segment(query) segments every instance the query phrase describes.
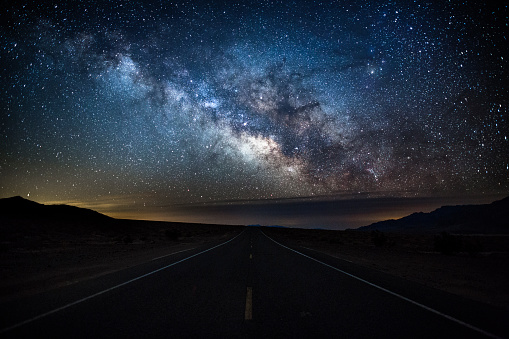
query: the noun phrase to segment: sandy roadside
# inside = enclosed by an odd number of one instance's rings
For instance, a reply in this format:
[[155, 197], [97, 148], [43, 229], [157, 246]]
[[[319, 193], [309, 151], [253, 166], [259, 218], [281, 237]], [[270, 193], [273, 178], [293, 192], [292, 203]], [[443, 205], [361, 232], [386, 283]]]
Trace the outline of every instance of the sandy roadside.
[[[310, 248], [373, 269], [381, 271], [474, 300], [504, 308], [509, 310], [509, 237], [491, 238], [481, 238], [482, 250], [473, 255], [466, 253], [459, 253], [452, 255], [444, 255], [433, 250], [432, 245], [433, 236], [388, 235], [387, 245], [381, 246], [374, 246], [369, 232], [341, 232], [310, 230], [263, 229], [271, 236], [288, 244]], [[128, 243], [124, 238], [93, 235], [72, 240], [67, 235], [59, 239], [52, 235], [50, 244], [13, 248], [0, 252], [0, 302], [6, 301], [71, 284], [143, 263], [159, 257], [197, 247], [209, 242], [219, 241], [230, 237], [241, 229], [203, 228], [191, 229], [186, 227], [182, 229], [184, 235], [178, 239], [170, 239], [158, 228], [147, 236], [134, 233]]]
[[134, 240], [128, 242], [113, 240], [108, 237], [90, 236], [71, 241], [67, 235], [58, 240], [53, 236], [50, 242], [40, 245], [29, 247], [18, 247], [0, 252], [0, 303], [58, 288], [138, 265], [149, 261], [185, 251], [189, 251], [200, 246], [220, 241], [228, 238], [239, 232], [230, 229], [223, 232], [214, 231], [207, 234], [192, 234], [172, 240], [154, 236], [144, 237], [133, 237]]
[[334, 239], [326, 235], [304, 236], [307, 232], [297, 231], [295, 235], [291, 232], [268, 230], [269, 234], [282, 241], [295, 246], [309, 248], [342, 259], [431, 287], [505, 309], [509, 309], [509, 253], [509, 237], [504, 236], [499, 239], [484, 239], [484, 250], [474, 254], [464, 253], [456, 253], [452, 255], [445, 255], [432, 249], [433, 236], [388, 235], [388, 245], [378, 247], [373, 244], [370, 233], [356, 232], [356, 234], [340, 233]]

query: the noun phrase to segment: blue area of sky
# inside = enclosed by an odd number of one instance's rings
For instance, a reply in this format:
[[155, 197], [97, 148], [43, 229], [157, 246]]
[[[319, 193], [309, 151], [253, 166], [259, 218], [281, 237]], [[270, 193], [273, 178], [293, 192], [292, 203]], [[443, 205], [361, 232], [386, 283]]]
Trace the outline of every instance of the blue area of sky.
[[277, 207], [280, 199], [344, 196], [367, 192], [378, 197], [416, 197], [501, 196], [509, 192], [509, 146], [507, 73], [508, 65], [508, 6], [479, 2], [425, 3], [409, 1], [388, 2], [354, 1], [244, 1], [240, 2], [170, 1], [30, 1], [8, 3], [0, 15], [0, 197], [19, 195], [41, 202], [66, 202], [128, 216], [146, 207], [156, 211], [162, 206], [175, 210], [181, 204], [214, 206], [220, 201], [264, 201]]

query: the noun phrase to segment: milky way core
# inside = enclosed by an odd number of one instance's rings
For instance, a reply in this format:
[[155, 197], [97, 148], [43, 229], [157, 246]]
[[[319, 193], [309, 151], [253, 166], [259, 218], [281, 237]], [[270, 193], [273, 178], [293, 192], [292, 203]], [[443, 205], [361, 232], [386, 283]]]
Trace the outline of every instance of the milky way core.
[[438, 2], [434, 4], [409, 1], [378, 3], [367, 1], [245, 1], [237, 2], [154, 1], [18, 1], [1, 11], [0, 49], [0, 137], [0, 197], [20, 195], [42, 202], [69, 202], [101, 205], [99, 209], [108, 212], [107, 204], [137, 207], [213, 203], [220, 201], [261, 200], [367, 193], [393, 197], [478, 194], [500, 194], [509, 192], [508, 63], [508, 9], [506, 5], [491, 6], [480, 2]]

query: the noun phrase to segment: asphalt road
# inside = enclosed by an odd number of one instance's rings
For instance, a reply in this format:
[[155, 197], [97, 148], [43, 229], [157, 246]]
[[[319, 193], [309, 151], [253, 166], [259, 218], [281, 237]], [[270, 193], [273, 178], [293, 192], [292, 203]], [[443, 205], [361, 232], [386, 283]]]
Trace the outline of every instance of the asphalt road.
[[327, 338], [469, 338], [508, 337], [507, 323], [509, 319], [507, 310], [496, 309], [400, 279], [313, 251], [297, 247], [287, 247], [282, 239], [271, 239], [258, 228], [247, 228], [244, 232], [226, 242], [169, 255], [131, 268], [28, 298], [0, 305], [0, 336], [18, 338], [30, 337], [67, 338], [198, 338], [228, 337]]

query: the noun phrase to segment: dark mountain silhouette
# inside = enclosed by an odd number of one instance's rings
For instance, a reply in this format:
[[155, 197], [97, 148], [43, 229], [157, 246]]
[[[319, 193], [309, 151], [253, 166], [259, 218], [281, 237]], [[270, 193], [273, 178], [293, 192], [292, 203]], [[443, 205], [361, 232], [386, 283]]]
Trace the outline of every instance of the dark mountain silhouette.
[[472, 205], [443, 206], [429, 213], [418, 212], [396, 220], [387, 220], [371, 224], [357, 229], [365, 232], [374, 230], [392, 232], [425, 233], [444, 232], [470, 234], [505, 234], [509, 233], [509, 197], [503, 199], [490, 204]]
[[259, 224], [254, 224], [252, 225], [247, 225], [247, 227], [263, 227], [280, 228], [287, 228], [286, 226], [274, 225], [263, 225], [263, 226]]
[[107, 216], [92, 210], [68, 205], [45, 205], [16, 196], [17, 197], [6, 198], [0, 199], [0, 218], [5, 219], [45, 220], [64, 221], [89, 222], [93, 221], [102, 222], [113, 219]]

